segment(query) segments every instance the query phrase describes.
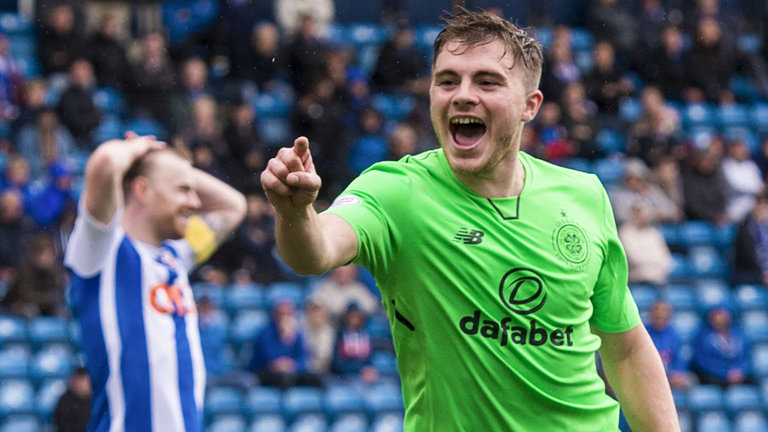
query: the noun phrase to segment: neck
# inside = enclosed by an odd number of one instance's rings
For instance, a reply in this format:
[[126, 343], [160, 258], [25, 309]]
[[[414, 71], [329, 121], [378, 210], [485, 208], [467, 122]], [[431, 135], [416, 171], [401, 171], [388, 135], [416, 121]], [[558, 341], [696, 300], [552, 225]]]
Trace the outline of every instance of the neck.
[[515, 197], [519, 196], [523, 188], [525, 181], [525, 171], [519, 158], [517, 153], [510, 152], [490, 173], [462, 173], [453, 171], [458, 180], [471, 190], [484, 197], [489, 198], [500, 198]]
[[131, 206], [127, 206], [121, 220], [121, 224], [127, 235], [132, 239], [154, 246], [160, 246], [163, 240], [158, 238], [154, 233], [151, 226], [143, 221], [146, 220]]

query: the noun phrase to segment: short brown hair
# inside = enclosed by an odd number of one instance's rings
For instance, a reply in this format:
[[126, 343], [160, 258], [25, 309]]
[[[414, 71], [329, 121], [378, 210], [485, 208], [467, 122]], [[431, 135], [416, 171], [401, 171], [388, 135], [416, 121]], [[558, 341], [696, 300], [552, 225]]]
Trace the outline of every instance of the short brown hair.
[[162, 153], [168, 153], [176, 156], [185, 161], [190, 161], [190, 156], [188, 150], [178, 147], [167, 147], [159, 149], [151, 150], [135, 160], [131, 165], [124, 175], [122, 181], [122, 187], [124, 199], [128, 199], [130, 195], [131, 187], [132, 182], [137, 178], [143, 176], [147, 176], [152, 166], [152, 161], [155, 155]]
[[495, 40], [502, 41], [505, 47], [503, 57], [511, 53], [514, 61], [513, 67], [521, 62], [526, 70], [527, 83], [533, 89], [538, 88], [543, 66], [543, 56], [541, 44], [537, 41], [524, 29], [517, 26], [497, 15], [486, 11], [475, 12], [459, 7], [455, 12], [444, 16], [445, 27], [438, 35], [434, 43], [433, 69], [438, 55], [449, 41], [455, 40], [468, 47], [472, 47], [493, 42]]

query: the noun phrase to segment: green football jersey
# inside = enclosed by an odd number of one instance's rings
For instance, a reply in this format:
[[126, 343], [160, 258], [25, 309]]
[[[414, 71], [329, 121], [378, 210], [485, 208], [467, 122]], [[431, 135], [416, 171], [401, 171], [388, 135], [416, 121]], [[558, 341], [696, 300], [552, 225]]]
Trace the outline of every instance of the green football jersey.
[[526, 177], [520, 197], [487, 199], [475, 193], [456, 180], [442, 150], [437, 149], [394, 162], [377, 163], [352, 182], [326, 212], [340, 216], [352, 226], [358, 237], [359, 250], [354, 262], [368, 268], [375, 277], [390, 322], [405, 405], [405, 430], [409, 432], [442, 431], [547, 431], [590, 432], [618, 430], [619, 406], [607, 394], [596, 369], [595, 353], [601, 341], [589, 328], [615, 333], [630, 330], [640, 323], [639, 314], [627, 287], [627, 266], [606, 192], [596, 176], [562, 168], [520, 153]]

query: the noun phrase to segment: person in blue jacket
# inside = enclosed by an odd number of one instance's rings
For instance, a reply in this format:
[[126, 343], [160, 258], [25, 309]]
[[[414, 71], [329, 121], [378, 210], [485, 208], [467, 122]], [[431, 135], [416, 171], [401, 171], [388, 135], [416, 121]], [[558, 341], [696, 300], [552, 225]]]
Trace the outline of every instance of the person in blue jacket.
[[679, 334], [671, 322], [673, 311], [672, 307], [667, 301], [659, 300], [654, 303], [650, 308], [649, 313], [649, 318], [646, 328], [661, 357], [671, 387], [676, 388], [687, 388], [691, 385], [690, 374], [686, 363], [681, 354], [682, 340]]
[[753, 381], [751, 359], [751, 343], [741, 327], [733, 323], [732, 314], [727, 304], [719, 304], [709, 309], [706, 315], [706, 319], [694, 338], [691, 365], [691, 369], [698, 377], [702, 384], [713, 384], [726, 387], [731, 385], [749, 383]]

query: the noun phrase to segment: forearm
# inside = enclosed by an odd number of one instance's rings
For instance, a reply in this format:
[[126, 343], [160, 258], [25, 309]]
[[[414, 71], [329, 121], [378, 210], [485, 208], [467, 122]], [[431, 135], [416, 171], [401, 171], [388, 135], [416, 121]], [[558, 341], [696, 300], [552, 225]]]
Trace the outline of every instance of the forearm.
[[237, 190], [220, 180], [200, 170], [195, 170], [196, 190], [201, 202], [200, 214], [215, 233], [218, 241], [223, 240], [241, 223], [246, 211], [246, 202], [244, 196]]
[[668, 381], [660, 358], [645, 329], [637, 328], [632, 330], [631, 342], [616, 343], [616, 337], [607, 338], [603, 336], [603, 347], [601, 351], [605, 373], [621, 405], [628, 422], [635, 432], [663, 432], [680, 430], [675, 407]]
[[322, 274], [333, 268], [347, 263], [355, 256], [357, 249], [357, 241], [351, 228], [342, 220], [335, 216], [319, 215], [311, 205], [303, 209], [288, 214], [277, 212], [275, 220], [275, 233], [278, 252], [285, 263], [298, 274]]

